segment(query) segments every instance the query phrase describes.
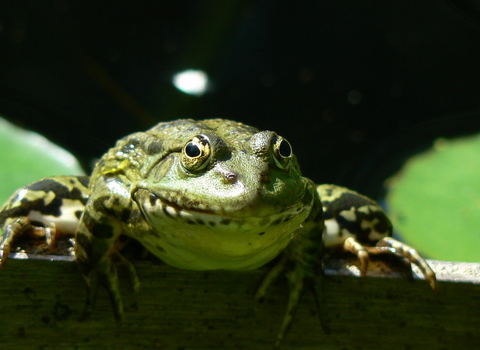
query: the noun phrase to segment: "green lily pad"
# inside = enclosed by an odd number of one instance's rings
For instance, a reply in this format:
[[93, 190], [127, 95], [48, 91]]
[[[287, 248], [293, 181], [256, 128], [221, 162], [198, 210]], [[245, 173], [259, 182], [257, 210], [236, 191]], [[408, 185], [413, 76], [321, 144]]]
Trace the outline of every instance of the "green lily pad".
[[408, 160], [399, 174], [387, 182], [389, 189], [387, 197], [387, 207], [395, 229], [403, 240], [427, 256], [434, 259], [455, 261], [480, 262], [480, 135], [448, 140], [440, 139], [436, 141], [431, 149]]
[[84, 173], [79, 163], [74, 156], [65, 150], [54, 144], [39, 134], [18, 127], [0, 118], [0, 163], [0, 205], [6, 201], [16, 189], [44, 177], [59, 175], [83, 175]]

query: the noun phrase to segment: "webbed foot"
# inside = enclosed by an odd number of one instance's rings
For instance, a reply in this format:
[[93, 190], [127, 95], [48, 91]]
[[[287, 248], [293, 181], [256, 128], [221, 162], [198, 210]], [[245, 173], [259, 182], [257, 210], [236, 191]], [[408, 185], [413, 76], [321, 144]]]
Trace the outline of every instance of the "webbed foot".
[[124, 320], [124, 311], [123, 304], [119, 288], [119, 284], [117, 270], [114, 264], [110, 259], [107, 259], [99, 263], [88, 275], [84, 276], [87, 284], [87, 296], [82, 318], [84, 320], [88, 319], [91, 315], [94, 307], [99, 285], [105, 287], [109, 295], [116, 321], [120, 323]]
[[86, 319], [89, 318], [93, 310], [99, 286], [103, 286], [108, 292], [116, 321], [120, 323], [124, 320], [124, 309], [121, 295], [119, 285], [117, 266], [125, 268], [134, 294], [138, 293], [140, 287], [140, 283], [135, 268], [131, 262], [118, 252], [114, 252], [112, 255], [112, 259], [106, 259], [98, 264], [94, 269], [84, 276], [87, 283], [87, 297], [82, 319]]
[[434, 292], [438, 293], [438, 283], [434, 272], [428, 264], [415, 249], [390, 237], [386, 237], [379, 240], [375, 246], [371, 247], [362, 245], [354, 237], [350, 237], [345, 240], [344, 248], [354, 254], [359, 258], [361, 266], [361, 277], [365, 276], [368, 268], [369, 258], [369, 254], [381, 254], [386, 253], [395, 255], [406, 260], [410, 263], [415, 264], [420, 270]]
[[44, 239], [48, 247], [48, 251], [54, 250], [56, 246], [56, 239], [57, 233], [56, 226], [53, 222], [44, 227], [37, 226], [33, 225], [28, 217], [22, 216], [20, 217], [12, 218], [4, 227], [4, 233], [0, 242], [0, 269], [4, 267], [12, 248], [13, 243], [21, 236], [25, 233], [34, 240]]
[[300, 264], [296, 264], [289, 260], [284, 256], [267, 274], [262, 281], [256, 293], [255, 297], [257, 301], [264, 301], [268, 290], [280, 276], [284, 274], [287, 279], [289, 287], [289, 294], [287, 307], [275, 344], [274, 349], [279, 349], [291, 325], [298, 307], [302, 294], [307, 287], [311, 288], [314, 294], [317, 310], [319, 315], [322, 328], [326, 334], [330, 333], [323, 319], [324, 312], [320, 309], [324, 304], [324, 300], [321, 280], [322, 274], [315, 274], [308, 268]]

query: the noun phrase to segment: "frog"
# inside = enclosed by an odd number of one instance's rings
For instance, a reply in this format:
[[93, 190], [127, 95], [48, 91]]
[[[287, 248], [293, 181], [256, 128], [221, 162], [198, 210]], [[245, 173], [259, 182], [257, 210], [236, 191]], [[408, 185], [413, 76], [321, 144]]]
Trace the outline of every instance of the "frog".
[[235, 121], [223, 119], [181, 119], [167, 122], [161, 122], [144, 132], [136, 132], [121, 139], [99, 159], [90, 176], [56, 176], [39, 180], [16, 191], [0, 210], [0, 224], [4, 233], [0, 242], [0, 268], [4, 265], [12, 248], [19, 237], [27, 235], [43, 240], [53, 249], [59, 237], [73, 237], [75, 259], [87, 284], [87, 295], [83, 314], [86, 319], [93, 313], [95, 295], [100, 286], [109, 292], [115, 318], [119, 323], [125, 318], [117, 272], [118, 263], [126, 267], [134, 290], [138, 292], [140, 283], [132, 263], [124, 257], [118, 243], [121, 237], [126, 236], [139, 242], [152, 254], [175, 268], [203, 271], [214, 270], [252, 270], [267, 265], [272, 267], [261, 282], [255, 296], [256, 300], [264, 300], [271, 286], [283, 275], [288, 281], [289, 293], [285, 315], [275, 342], [275, 348], [279, 348], [293, 321], [296, 309], [305, 290], [312, 289], [317, 301], [322, 302], [323, 267], [326, 251], [334, 250], [352, 253], [358, 257], [362, 276], [366, 276], [370, 255], [384, 253], [397, 256], [411, 264], [417, 265], [434, 291], [438, 288], [434, 271], [415, 249], [392, 238], [392, 224], [377, 202], [350, 189], [332, 184], [317, 184], [303, 176], [289, 141], [273, 131], [263, 130]]

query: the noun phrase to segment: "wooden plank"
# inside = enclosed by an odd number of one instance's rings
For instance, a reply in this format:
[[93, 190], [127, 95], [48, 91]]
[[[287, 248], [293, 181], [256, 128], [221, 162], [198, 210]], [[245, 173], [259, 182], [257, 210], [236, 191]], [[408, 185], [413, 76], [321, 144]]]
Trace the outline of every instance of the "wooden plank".
[[[287, 286], [283, 281], [272, 289], [270, 297], [263, 304], [255, 303], [253, 296], [265, 269], [246, 272], [228, 272], [224, 271], [200, 272], [179, 270], [157, 262], [135, 261], [142, 286], [136, 302], [124, 278], [122, 287], [126, 311], [126, 321], [121, 325], [115, 324], [106, 292], [100, 289], [94, 314], [90, 320], [80, 321], [85, 295], [84, 283], [73, 262], [41, 260], [11, 260], [0, 274], [0, 349], [80, 349], [202, 349], [271, 349], [282, 319], [287, 299]], [[473, 264], [430, 261], [440, 280], [440, 294], [434, 295], [424, 280], [406, 281], [401, 272], [390, 272], [385, 264], [379, 262], [372, 264], [373, 271], [368, 274], [375, 277], [358, 278], [355, 260], [335, 260], [326, 267], [324, 317], [331, 332], [328, 336], [322, 332], [312, 293], [305, 293], [292, 328], [284, 343], [283, 349], [371, 349], [474, 349], [480, 347], [480, 264]]]

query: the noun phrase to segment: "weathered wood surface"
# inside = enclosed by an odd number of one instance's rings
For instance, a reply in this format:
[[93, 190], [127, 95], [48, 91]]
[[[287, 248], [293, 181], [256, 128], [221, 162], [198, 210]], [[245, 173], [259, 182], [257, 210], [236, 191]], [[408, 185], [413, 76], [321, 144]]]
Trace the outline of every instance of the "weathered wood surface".
[[[120, 326], [115, 323], [105, 290], [100, 290], [93, 316], [89, 321], [80, 321], [85, 294], [84, 283], [73, 262], [40, 260], [11, 260], [0, 274], [0, 349], [77, 350], [120, 349], [202, 349], [271, 349], [285, 311], [287, 293], [286, 284], [281, 282], [271, 290], [271, 297], [261, 304], [254, 302], [253, 295], [264, 270], [245, 272], [205, 272], [183, 271], [152, 262], [135, 262], [143, 287], [137, 297], [138, 309], [134, 304], [134, 298], [125, 281], [123, 292], [126, 309], [126, 321]], [[439, 295], [433, 294], [424, 280], [407, 281], [396, 273], [385, 273], [380, 269], [369, 274], [391, 278], [372, 277], [360, 278], [351, 275], [359, 271], [347, 262], [340, 262], [327, 268], [324, 285], [325, 301], [325, 320], [332, 333], [327, 336], [322, 332], [312, 293], [305, 293], [294, 323], [284, 343], [283, 349], [333, 349], [337, 350], [382, 349], [480, 349], [480, 265], [431, 261], [441, 280]]]

